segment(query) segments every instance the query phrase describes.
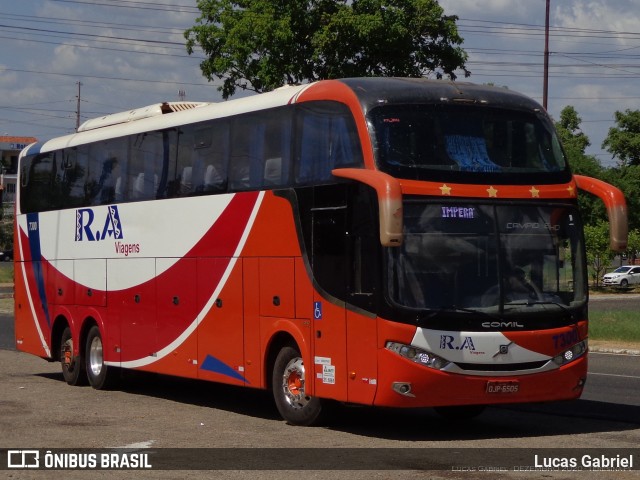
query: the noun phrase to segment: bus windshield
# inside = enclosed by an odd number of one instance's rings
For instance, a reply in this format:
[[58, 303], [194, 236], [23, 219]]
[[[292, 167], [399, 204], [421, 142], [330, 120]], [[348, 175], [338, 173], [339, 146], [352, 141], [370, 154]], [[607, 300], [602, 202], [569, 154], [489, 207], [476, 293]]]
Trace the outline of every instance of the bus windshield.
[[[374, 108], [370, 114], [370, 123], [374, 131], [378, 166], [382, 170], [398, 178], [422, 180], [452, 180], [454, 173], [459, 181], [466, 172], [471, 182], [483, 175], [492, 174], [494, 178], [516, 183], [521, 174], [543, 174], [544, 178], [558, 180], [557, 176], [562, 173], [566, 175], [567, 165], [559, 143], [548, 120], [543, 115], [532, 112], [491, 108], [483, 106], [435, 105], [391, 105]], [[526, 180], [532, 182], [531, 177]]]
[[430, 203], [408, 200], [405, 204], [405, 240], [401, 248], [387, 248], [388, 268], [388, 292], [393, 304], [413, 309], [480, 309], [488, 312], [505, 313], [521, 311], [525, 306], [528, 312], [554, 305], [563, 308], [581, 305], [586, 301], [586, 289], [585, 260], [582, 252], [580, 220], [574, 207], [563, 205], [494, 205], [471, 203]]

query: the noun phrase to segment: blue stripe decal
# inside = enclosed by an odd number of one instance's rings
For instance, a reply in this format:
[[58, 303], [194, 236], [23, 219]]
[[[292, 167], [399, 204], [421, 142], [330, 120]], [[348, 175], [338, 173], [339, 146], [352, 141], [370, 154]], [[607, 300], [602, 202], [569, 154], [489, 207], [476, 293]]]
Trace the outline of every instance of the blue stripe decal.
[[46, 321], [48, 326], [51, 327], [50, 315], [48, 309], [48, 305], [46, 296], [45, 281], [42, 265], [42, 259], [39, 228], [39, 217], [38, 213], [27, 213], [27, 222], [28, 236], [32, 262], [31, 262], [41, 304], [45, 315]]
[[231, 377], [235, 379], [249, 384], [250, 382], [231, 367], [218, 359], [210, 355], [207, 355], [200, 368], [209, 371]]

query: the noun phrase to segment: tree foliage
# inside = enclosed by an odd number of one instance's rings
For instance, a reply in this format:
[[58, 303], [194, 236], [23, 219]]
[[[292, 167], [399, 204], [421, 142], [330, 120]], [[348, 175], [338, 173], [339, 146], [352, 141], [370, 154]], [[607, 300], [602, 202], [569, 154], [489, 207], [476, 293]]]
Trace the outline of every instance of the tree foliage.
[[586, 134], [581, 131], [580, 125], [583, 121], [573, 106], [570, 105], [563, 108], [560, 114], [560, 120], [556, 123], [556, 127], [558, 134], [560, 140], [567, 151], [574, 152], [584, 155], [587, 147], [590, 145], [590, 141]]
[[[623, 112], [615, 111], [615, 118], [617, 126], [610, 128], [607, 136], [602, 145], [619, 161], [618, 167], [606, 170], [603, 179], [619, 188], [624, 194], [627, 201], [629, 224], [630, 231], [640, 229], [640, 110], [627, 110]], [[636, 250], [632, 250], [631, 244], [629, 250], [635, 255]]]
[[622, 191], [625, 197], [627, 203], [629, 226], [630, 229], [640, 229], [640, 165], [630, 165], [606, 170], [603, 176], [598, 177], [611, 184], [614, 185]]
[[468, 77], [465, 65], [467, 55], [460, 46], [462, 40], [457, 31], [457, 16], [445, 16], [437, 0], [197, 0], [202, 15], [196, 20], [197, 24], [185, 31], [187, 51], [192, 54], [198, 45], [208, 57], [200, 65], [204, 76], [212, 81], [216, 78], [224, 80], [220, 90], [226, 100], [239, 88], [263, 92], [285, 85], [325, 79], [358, 76], [396, 76], [419, 77], [428, 75], [456, 77], [454, 71], [461, 68]]
[[[617, 187], [624, 193], [627, 203], [629, 228], [628, 255], [633, 259], [640, 251], [640, 165], [622, 164], [614, 168], [603, 168], [595, 157], [587, 155], [585, 151], [590, 144], [589, 138], [583, 133], [580, 127], [582, 120], [573, 106], [567, 106], [561, 111], [560, 119], [555, 126], [573, 172], [603, 180]], [[585, 237], [588, 259], [594, 273], [596, 284], [614, 255], [609, 249], [607, 215], [602, 201], [589, 193], [579, 192], [579, 205], [582, 217], [585, 224]]]
[[[604, 170], [596, 158], [585, 153], [586, 149], [590, 144], [589, 138], [580, 128], [582, 120], [573, 106], [569, 106], [563, 108], [560, 114], [560, 119], [555, 125], [559, 138], [563, 145], [568, 161], [573, 173], [598, 178], [603, 178]], [[606, 212], [603, 204], [599, 198], [584, 192], [579, 192], [579, 205], [583, 221], [588, 224], [595, 224], [606, 219]]]
[[599, 284], [599, 280], [605, 272], [607, 267], [609, 266], [613, 257], [613, 253], [609, 247], [609, 228], [607, 223], [600, 222], [594, 225], [585, 224], [584, 228], [585, 244], [587, 257], [587, 261], [591, 268], [591, 277], [597, 287]]
[[636, 229], [629, 230], [628, 241], [628, 246], [627, 250], [629, 259], [629, 263], [634, 263], [637, 258], [639, 258], [640, 252], [640, 230]]
[[625, 112], [615, 111], [615, 119], [617, 126], [610, 128], [607, 136], [602, 145], [602, 148], [606, 148], [614, 157], [619, 159], [621, 166], [632, 165], [640, 165], [640, 110], [633, 110], [627, 109]]

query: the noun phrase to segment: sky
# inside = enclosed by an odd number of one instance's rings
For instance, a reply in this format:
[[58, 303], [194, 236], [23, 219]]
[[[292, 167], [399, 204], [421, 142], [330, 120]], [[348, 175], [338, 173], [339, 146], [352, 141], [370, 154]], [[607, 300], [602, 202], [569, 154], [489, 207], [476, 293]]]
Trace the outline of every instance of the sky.
[[[219, 81], [210, 82], [202, 76], [199, 65], [204, 56], [199, 50], [189, 57], [185, 50], [183, 31], [194, 25], [200, 13], [194, 0], [0, 0], [0, 135], [31, 136], [44, 140], [73, 132], [78, 118], [78, 96], [80, 121], [165, 101], [179, 101], [181, 91], [187, 101], [222, 102], [218, 89]], [[603, 166], [616, 166], [616, 160], [600, 146], [614, 122], [614, 112], [640, 109], [640, 8], [636, 0], [550, 0], [549, 73], [548, 111], [556, 121], [565, 106], [572, 105], [582, 119], [582, 129], [592, 141], [587, 153], [597, 156]], [[545, 0], [439, 0], [445, 14], [458, 16], [458, 29], [469, 57], [467, 65], [472, 75], [463, 81], [490, 83], [521, 92], [542, 103], [544, 46]]]

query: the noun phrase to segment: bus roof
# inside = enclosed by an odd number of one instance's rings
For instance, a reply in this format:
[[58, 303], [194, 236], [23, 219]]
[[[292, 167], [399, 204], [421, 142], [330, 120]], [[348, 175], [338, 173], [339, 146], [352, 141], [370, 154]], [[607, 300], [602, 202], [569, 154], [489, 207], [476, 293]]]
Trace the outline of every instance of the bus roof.
[[[307, 92], [311, 93], [333, 81], [320, 81], [300, 86], [286, 86], [267, 93], [216, 103], [208, 102], [162, 103], [113, 114], [86, 121], [76, 133], [32, 145], [23, 154], [32, 154], [60, 149], [123, 136], [165, 129], [187, 124], [267, 109], [294, 103]], [[506, 88], [455, 82], [447, 80], [432, 80], [420, 78], [391, 78], [370, 77], [337, 80], [351, 90], [365, 113], [375, 106], [387, 103], [463, 103], [489, 105], [501, 107], [543, 111], [542, 107], [530, 98]]]
[[[280, 106], [295, 102], [294, 97], [311, 85], [286, 86], [267, 93], [217, 103], [203, 102], [197, 102], [199, 107], [173, 111], [168, 114], [162, 114], [157, 111], [162, 104], [156, 104], [151, 106], [118, 113], [85, 122], [81, 131], [35, 144], [23, 151], [23, 155], [29, 155], [66, 148], [123, 136], [165, 129], [187, 124], [239, 114], [252, 112]], [[135, 121], [124, 121], [133, 112], [137, 112], [134, 116]]]
[[127, 111], [108, 115], [101, 117], [88, 120], [78, 127], [77, 131], [80, 132], [91, 130], [98, 128], [126, 123], [165, 114], [201, 107], [209, 104], [204, 102], [165, 102]]
[[420, 78], [381, 78], [370, 77], [366, 78], [353, 78], [340, 80], [355, 92], [365, 113], [375, 106], [387, 103], [391, 104], [414, 103], [432, 103], [452, 104], [459, 103], [474, 104], [532, 111], [543, 111], [542, 106], [530, 98], [522, 94], [504, 87], [498, 87], [487, 85], [480, 85], [468, 82], [456, 82], [448, 80], [432, 80]]

